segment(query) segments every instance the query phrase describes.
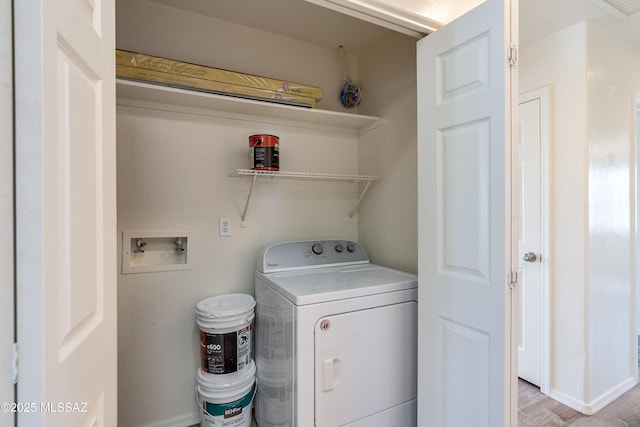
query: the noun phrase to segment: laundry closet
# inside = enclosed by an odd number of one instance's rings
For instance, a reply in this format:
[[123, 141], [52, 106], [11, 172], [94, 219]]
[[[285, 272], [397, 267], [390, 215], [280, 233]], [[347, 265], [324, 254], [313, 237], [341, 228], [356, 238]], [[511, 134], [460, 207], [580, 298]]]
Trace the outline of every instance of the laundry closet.
[[[238, 2], [119, 0], [117, 4], [116, 48], [124, 50], [223, 69], [321, 87], [325, 95], [315, 108], [293, 107], [259, 101], [172, 90], [166, 87], [119, 81], [117, 85], [117, 173], [119, 253], [118, 300], [118, 425], [171, 426], [197, 424], [200, 413], [195, 400], [195, 370], [199, 362], [194, 306], [202, 298], [233, 292], [252, 294], [256, 259], [261, 247], [280, 241], [338, 237], [358, 241], [366, 248], [371, 261], [413, 273], [417, 271], [416, 87], [415, 54], [416, 39], [300, 0], [269, 2], [269, 14], [260, 1]], [[280, 171], [374, 177], [363, 196], [367, 181], [255, 179], [238, 177], [236, 170], [249, 168], [249, 135], [270, 134], [280, 137]], [[128, 239], [147, 236], [188, 237], [186, 263], [179, 268], [128, 269]], [[361, 105], [347, 110], [338, 101], [345, 74], [362, 88]], [[229, 219], [231, 236], [219, 236], [219, 219]], [[345, 49], [344, 73], [338, 55], [339, 44]]]

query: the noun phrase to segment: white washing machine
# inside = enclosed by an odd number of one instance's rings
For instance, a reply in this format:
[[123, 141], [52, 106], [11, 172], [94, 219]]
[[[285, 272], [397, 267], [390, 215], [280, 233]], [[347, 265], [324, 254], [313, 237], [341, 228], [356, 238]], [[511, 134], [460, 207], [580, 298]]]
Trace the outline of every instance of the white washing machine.
[[282, 242], [265, 248], [258, 259], [255, 279], [256, 313], [256, 358], [257, 374], [256, 419], [259, 427], [338, 427], [416, 427], [417, 397], [417, 276], [370, 263], [364, 248], [355, 242], [340, 240]]

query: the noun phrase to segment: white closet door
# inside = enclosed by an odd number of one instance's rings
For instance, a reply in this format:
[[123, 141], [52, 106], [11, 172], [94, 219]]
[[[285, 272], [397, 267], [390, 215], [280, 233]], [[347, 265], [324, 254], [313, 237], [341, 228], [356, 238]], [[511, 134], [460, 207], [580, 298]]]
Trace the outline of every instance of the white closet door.
[[507, 0], [489, 0], [419, 42], [417, 56], [418, 90], [419, 250], [419, 354], [418, 425], [434, 427], [447, 426], [495, 427], [510, 424], [511, 374], [510, 310], [511, 226], [511, 72], [508, 56], [510, 42], [511, 2]]
[[15, 1], [16, 83], [16, 107], [17, 281], [17, 320], [20, 369], [17, 400], [34, 406], [18, 414], [18, 426], [117, 426], [116, 380], [117, 376], [116, 285], [115, 102], [114, 70], [115, 28], [115, 0], [21, 0]]

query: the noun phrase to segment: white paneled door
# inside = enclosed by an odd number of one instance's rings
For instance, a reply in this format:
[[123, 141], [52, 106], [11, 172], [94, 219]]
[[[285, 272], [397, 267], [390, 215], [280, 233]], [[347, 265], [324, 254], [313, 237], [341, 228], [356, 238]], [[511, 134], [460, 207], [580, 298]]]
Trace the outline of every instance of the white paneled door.
[[542, 265], [541, 261], [542, 233], [541, 188], [541, 139], [542, 135], [541, 120], [541, 98], [528, 96], [521, 98], [519, 109], [520, 126], [519, 173], [521, 188], [521, 218], [518, 238], [521, 281], [517, 294], [519, 298], [518, 347], [518, 376], [538, 386], [541, 386], [542, 302]]
[[13, 2], [15, 13], [16, 166], [17, 270], [17, 336], [20, 367], [17, 388], [17, 402], [27, 405], [17, 414], [19, 426], [117, 426], [116, 381], [116, 246], [114, 37], [115, 27], [115, 0], [22, 0]]
[[489, 0], [419, 42], [417, 51], [418, 93], [419, 325], [418, 426], [454, 426], [492, 427], [515, 424], [515, 415], [510, 411], [513, 395], [511, 327], [511, 271], [518, 271], [512, 267], [511, 156], [513, 92], [517, 93], [509, 58], [512, 30], [512, 14], [517, 17], [517, 0]]

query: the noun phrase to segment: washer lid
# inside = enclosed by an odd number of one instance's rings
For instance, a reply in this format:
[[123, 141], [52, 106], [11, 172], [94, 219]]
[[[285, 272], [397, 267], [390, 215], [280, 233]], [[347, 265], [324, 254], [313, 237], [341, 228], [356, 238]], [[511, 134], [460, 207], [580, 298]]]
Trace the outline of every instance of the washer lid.
[[373, 264], [351, 266], [322, 268], [300, 271], [291, 271], [267, 274], [257, 273], [264, 280], [296, 305], [304, 305], [345, 299], [390, 292], [417, 288], [417, 276], [397, 270]]

